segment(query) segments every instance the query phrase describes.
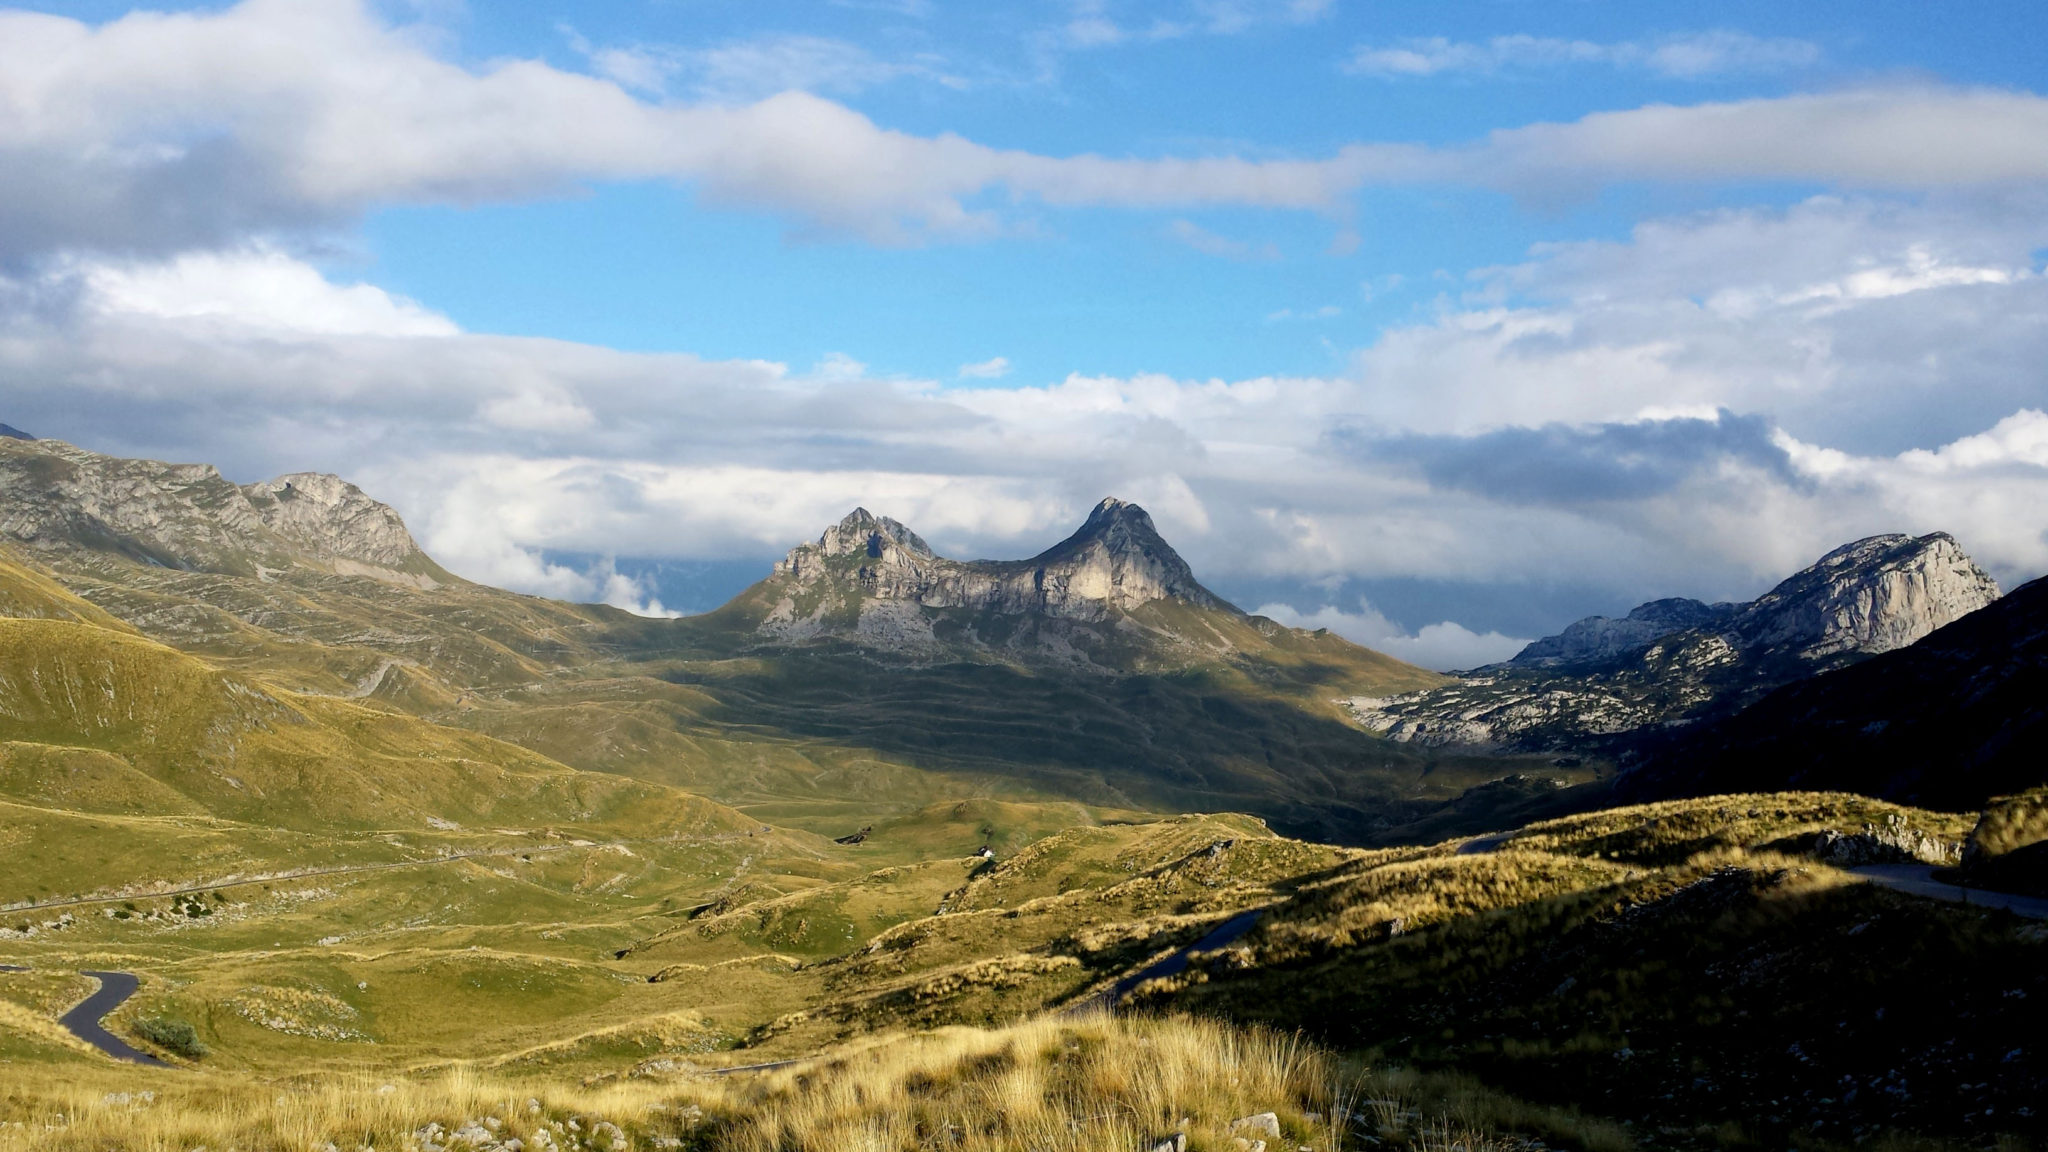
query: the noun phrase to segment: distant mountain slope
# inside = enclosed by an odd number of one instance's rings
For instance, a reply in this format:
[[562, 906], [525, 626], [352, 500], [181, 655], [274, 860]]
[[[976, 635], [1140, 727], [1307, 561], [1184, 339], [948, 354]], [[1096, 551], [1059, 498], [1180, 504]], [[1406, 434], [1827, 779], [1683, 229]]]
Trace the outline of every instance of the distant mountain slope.
[[244, 487], [232, 484], [211, 465], [176, 465], [103, 456], [56, 441], [0, 440], [0, 532], [35, 550], [103, 550], [151, 565], [184, 570], [260, 575], [298, 565], [426, 587], [455, 580], [419, 549], [395, 512], [335, 476], [298, 474]]
[[1112, 498], [1103, 500], [1074, 534], [1037, 556], [1017, 561], [956, 561], [937, 556], [916, 533], [895, 520], [857, 509], [812, 542], [793, 549], [770, 576], [709, 617], [679, 627], [740, 634], [747, 643], [778, 648], [848, 645], [925, 662], [999, 660], [1117, 673], [1252, 665], [1285, 678], [1287, 669], [1314, 663], [1319, 685], [1400, 692], [1442, 683], [1442, 677], [1327, 634], [1290, 629], [1266, 618], [1249, 616], [1206, 589], [1139, 506]]
[[446, 706], [472, 688], [527, 682], [558, 668], [602, 657], [614, 631], [644, 623], [612, 608], [563, 604], [475, 585], [449, 574], [421, 551], [395, 511], [334, 476], [301, 473], [240, 487], [205, 465], [177, 465], [104, 456], [53, 440], [0, 441], [0, 543], [12, 543], [16, 560], [46, 570], [70, 592], [159, 641], [236, 666], [257, 669], [288, 688], [337, 695], [369, 694], [415, 710]]
[[2048, 580], [2037, 580], [1905, 647], [1780, 689], [1732, 717], [1687, 734], [1626, 779], [1627, 790], [1644, 795], [1706, 794], [1759, 787], [1850, 790], [1916, 804], [1953, 809], [1977, 808], [1992, 797], [2048, 783]]
[[0, 618], [0, 795], [55, 808], [116, 809], [123, 793], [143, 800], [142, 810], [189, 810], [266, 826], [312, 830], [427, 827], [431, 821], [567, 827], [631, 824], [641, 836], [661, 830], [744, 829], [754, 822], [701, 798], [612, 775], [578, 772], [521, 748], [471, 733], [336, 700], [299, 696], [218, 669], [140, 637], [77, 622]]
[[1900, 648], [1998, 599], [1998, 587], [1946, 533], [1915, 538], [1893, 533], [1840, 546], [1751, 603], [1709, 605], [1689, 600], [1659, 600], [1640, 606], [1622, 620], [1592, 617], [1529, 646], [1508, 663], [1475, 670], [1454, 684], [1405, 697], [1353, 701], [1362, 722], [1399, 740], [1439, 746], [1490, 747], [1518, 751], [1615, 752], [1661, 727], [1731, 713], [1776, 687]]
[[207, 467], [115, 459], [52, 441], [0, 441], [0, 540], [19, 558], [19, 614], [117, 621], [231, 675], [351, 709], [404, 713], [515, 743], [577, 769], [617, 773], [694, 792], [772, 820], [839, 834], [917, 807], [972, 795], [1071, 800], [1143, 810], [1248, 810], [1301, 833], [1373, 839], [1438, 810], [1470, 787], [1535, 765], [1404, 749], [1364, 732], [1340, 712], [1338, 698], [1424, 689], [1442, 678], [1340, 639], [1244, 614], [1207, 591], [1138, 507], [1107, 500], [1071, 538], [1031, 560], [954, 562], [938, 556], [907, 527], [861, 511], [832, 527], [719, 612], [672, 622], [514, 594], [454, 578], [422, 553], [395, 513], [336, 477], [301, 474], [243, 487]]

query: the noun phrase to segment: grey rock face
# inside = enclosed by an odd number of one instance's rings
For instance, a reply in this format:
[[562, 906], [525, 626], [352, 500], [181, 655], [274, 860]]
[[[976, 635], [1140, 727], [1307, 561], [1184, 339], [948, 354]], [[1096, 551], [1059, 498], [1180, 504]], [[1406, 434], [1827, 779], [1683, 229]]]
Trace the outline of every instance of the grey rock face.
[[923, 607], [1099, 620], [1112, 611], [1129, 612], [1155, 600], [1171, 598], [1205, 607], [1235, 610], [1201, 586], [1183, 560], [1161, 539], [1144, 509], [1113, 498], [1101, 501], [1078, 532], [1042, 555], [1021, 561], [953, 561], [938, 557], [922, 539], [899, 522], [858, 509], [822, 534], [818, 541], [795, 549], [774, 569], [798, 590], [824, 583], [852, 584], [874, 600], [907, 602]]
[[1998, 586], [1943, 532], [1916, 538], [1893, 533], [1843, 545], [1749, 604], [1706, 604], [1691, 600], [1659, 600], [1640, 606], [1621, 620], [1593, 616], [1529, 646], [1508, 663], [1478, 670], [1459, 684], [1403, 697], [1350, 700], [1350, 710], [1361, 723], [1398, 741], [1533, 751], [1581, 751], [1635, 731], [1675, 724], [1750, 701], [1781, 684], [1907, 645], [1998, 599]]
[[1632, 610], [1625, 618], [1587, 617], [1567, 627], [1562, 633], [1534, 641], [1511, 659], [1510, 664], [1543, 667], [1603, 661], [1646, 648], [1657, 639], [1679, 631], [1716, 625], [1731, 617], [1738, 606], [1727, 604], [1709, 605], [1695, 599], [1673, 598], [1648, 602]]
[[266, 526], [306, 554], [332, 560], [345, 560], [398, 569], [419, 560], [423, 555], [396, 511], [368, 496], [354, 485], [328, 474], [296, 473], [241, 489]]
[[[1022, 561], [955, 561], [938, 556], [919, 536], [897, 521], [858, 509], [777, 564], [769, 585], [774, 599], [760, 628], [766, 636], [788, 641], [835, 635], [898, 651], [938, 650], [963, 642], [971, 646], [1027, 649], [1087, 664], [1087, 649], [1117, 635], [1139, 630], [1127, 617], [1144, 606], [1166, 600], [1241, 616], [1240, 612], [1201, 586], [1186, 564], [1160, 536], [1142, 507], [1106, 498], [1071, 537], [1038, 556]], [[947, 619], [965, 630], [943, 641], [936, 629]]]
[[1999, 587], [1946, 533], [1936, 533], [1917, 538], [1896, 534], [1872, 537], [1839, 547], [1744, 608], [1731, 628], [1745, 648], [1793, 652], [1812, 661], [1844, 653], [1876, 654], [1905, 646], [1999, 598]]
[[243, 488], [227, 480], [212, 465], [182, 465], [102, 456], [61, 442], [0, 440], [0, 535], [46, 552], [109, 553], [165, 568], [255, 575], [296, 566], [417, 583], [451, 579], [420, 551], [396, 513], [335, 476], [301, 474]]

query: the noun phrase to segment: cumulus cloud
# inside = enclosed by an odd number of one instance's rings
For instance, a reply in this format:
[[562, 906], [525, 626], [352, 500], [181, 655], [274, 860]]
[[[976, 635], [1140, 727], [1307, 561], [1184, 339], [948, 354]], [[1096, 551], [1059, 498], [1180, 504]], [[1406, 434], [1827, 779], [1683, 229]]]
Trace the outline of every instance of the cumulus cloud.
[[1383, 459], [1411, 461], [1433, 487], [1471, 492], [1507, 504], [1573, 505], [1596, 501], [1639, 500], [1668, 493], [1699, 473], [1741, 466], [1792, 478], [1791, 463], [1767, 419], [1722, 411], [1706, 416], [1663, 414], [1625, 422], [1585, 425], [1549, 424], [1533, 427], [1508, 427], [1468, 436], [1409, 434], [1373, 440], [1340, 427], [1332, 436], [1342, 446]]
[[270, 328], [302, 334], [404, 336], [452, 335], [459, 330], [448, 318], [369, 284], [333, 285], [315, 268], [280, 251], [259, 246], [238, 251], [185, 253], [167, 262], [127, 261], [76, 264], [94, 306], [111, 313], [192, 322], [222, 320], [238, 328]]
[[[1053, 544], [1104, 494], [1140, 501], [1208, 581], [1262, 588], [1258, 600], [1360, 618], [1340, 629], [1437, 666], [1484, 662], [1510, 639], [1436, 608], [1369, 634], [1370, 612], [1329, 590], [1392, 580], [1474, 587], [1592, 585], [1610, 614], [1657, 595], [1748, 598], [1843, 540], [1882, 531], [1952, 531], [2007, 584], [2048, 570], [2048, 431], [2037, 367], [2048, 360], [2048, 286], [2033, 264], [2047, 218], [2024, 196], [1963, 204], [1816, 199], [1783, 211], [1720, 212], [1648, 223], [1624, 241], [1545, 246], [1518, 265], [1484, 271], [1424, 320], [1390, 330], [1339, 375], [1228, 380], [1080, 375], [1026, 386], [946, 388], [933, 381], [881, 379], [844, 354], [805, 368], [472, 333], [369, 286], [336, 281], [276, 248], [159, 261], [78, 258], [0, 280], [0, 363], [9, 423], [116, 453], [211, 460], [245, 481], [306, 467], [343, 472], [402, 509], [430, 550], [462, 574], [527, 590], [657, 608], [598, 568], [549, 562], [549, 554], [765, 559], [861, 504], [910, 522], [949, 555], [1019, 557]], [[278, 292], [230, 291], [236, 267]]]
[[[1612, 180], [1732, 181], [1783, 180], [1866, 188], [1936, 188], [2037, 183], [2048, 176], [2048, 100], [2024, 92], [1902, 86], [1686, 106], [1657, 105], [1505, 130], [1449, 149], [1364, 140], [1315, 158], [1049, 156], [988, 146], [950, 133], [926, 136], [889, 129], [841, 103], [802, 89], [681, 102], [635, 94], [664, 79], [663, 59], [607, 57], [596, 76], [514, 58], [471, 70], [434, 54], [435, 37], [382, 22], [358, 0], [247, 0], [217, 13], [136, 13], [97, 26], [34, 12], [0, 13], [0, 259], [14, 265], [67, 248], [153, 254], [239, 246], [257, 237], [347, 222], [369, 207], [390, 202], [472, 203], [558, 193], [584, 182], [662, 179], [689, 183], [707, 203], [779, 213], [800, 230], [897, 244], [1000, 233], [1013, 203], [1173, 209], [1228, 205], [1343, 215], [1353, 194], [1369, 185], [1432, 182], [1479, 184], [1537, 196], [1583, 191]], [[786, 42], [733, 64], [730, 73], [828, 87], [822, 76], [860, 74], [836, 48]], [[1221, 3], [1199, 10], [1226, 26], [1252, 8]], [[1312, 17], [1317, 6], [1282, 5], [1278, 11]], [[700, 78], [718, 71], [707, 57], [695, 61]]]
[[971, 379], [996, 379], [1007, 375], [1011, 369], [1010, 361], [1004, 357], [998, 356], [988, 360], [960, 365], [957, 374], [960, 378]]
[[1523, 35], [1498, 36], [1482, 41], [1453, 41], [1442, 37], [1405, 39], [1389, 45], [1365, 45], [1355, 49], [1346, 66], [1351, 72], [1385, 78], [1430, 76], [1447, 73], [1493, 73], [1593, 64], [1648, 71], [1672, 78], [1695, 79], [1805, 68], [1820, 61], [1820, 47], [1808, 41], [1789, 38], [1761, 38], [1735, 30], [1722, 30], [1675, 35], [1651, 41], [1602, 42]]
[[1175, 219], [1167, 226], [1166, 235], [1174, 241], [1203, 254], [1230, 259], [1271, 261], [1280, 259], [1278, 247], [1270, 243], [1255, 244], [1220, 235], [1185, 219]]
[[1356, 612], [1326, 605], [1312, 612], [1303, 612], [1283, 603], [1264, 604], [1255, 612], [1292, 627], [1314, 629], [1323, 628], [1358, 643], [1425, 668], [1440, 671], [1465, 670], [1503, 661], [1516, 654], [1531, 641], [1494, 632], [1477, 633], [1451, 620], [1430, 624], [1410, 632], [1389, 620], [1368, 603], [1361, 601]]

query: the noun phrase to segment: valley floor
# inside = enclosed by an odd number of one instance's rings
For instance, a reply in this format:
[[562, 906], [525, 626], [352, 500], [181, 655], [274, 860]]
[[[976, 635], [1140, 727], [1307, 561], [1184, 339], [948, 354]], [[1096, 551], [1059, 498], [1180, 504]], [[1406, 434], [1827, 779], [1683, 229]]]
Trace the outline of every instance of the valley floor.
[[[562, 839], [453, 829], [415, 838], [345, 837], [328, 844], [322, 875], [276, 875], [245, 859], [238, 879], [197, 860], [192, 883], [7, 914], [0, 925], [0, 1149], [714, 1148], [729, 1149], [1150, 1149], [1183, 1134], [1188, 1148], [1712, 1148], [2040, 1142], [2048, 928], [2008, 912], [1937, 901], [1863, 882], [1852, 870], [1909, 844], [1929, 865], [1950, 863], [1974, 820], [1839, 794], [1763, 794], [1609, 810], [1426, 847], [1359, 850], [1282, 838], [1247, 816], [1058, 822], [1033, 806], [982, 800], [935, 806], [847, 843], [759, 827], [663, 838]], [[133, 971], [141, 988], [105, 1020], [110, 1032], [170, 1066], [117, 1065], [57, 1024], [94, 987], [79, 971]], [[169, 821], [163, 835], [214, 835], [212, 825]], [[127, 819], [100, 815], [117, 847]]]

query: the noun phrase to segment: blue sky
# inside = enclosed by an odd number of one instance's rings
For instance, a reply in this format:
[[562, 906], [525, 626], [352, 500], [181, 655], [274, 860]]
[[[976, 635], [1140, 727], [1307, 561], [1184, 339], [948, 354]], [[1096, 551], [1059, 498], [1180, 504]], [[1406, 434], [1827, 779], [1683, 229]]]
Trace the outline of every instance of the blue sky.
[[1057, 539], [1106, 492], [1141, 500], [1212, 585], [1242, 602], [1440, 667], [1481, 662], [1581, 615], [1668, 594], [1746, 598], [1844, 539], [1880, 531], [1952, 531], [2007, 584], [2048, 571], [2047, 343], [2048, 17], [2037, 4], [1352, 3], [1346, 0], [663, 2], [581, 5], [257, 1], [145, 12], [97, 2], [0, 9], [0, 239], [0, 420], [103, 450], [214, 462], [244, 481], [302, 468], [342, 472], [401, 508], [431, 551], [475, 579], [649, 610], [699, 609], [856, 502], [900, 517], [955, 554], [1023, 555]]

